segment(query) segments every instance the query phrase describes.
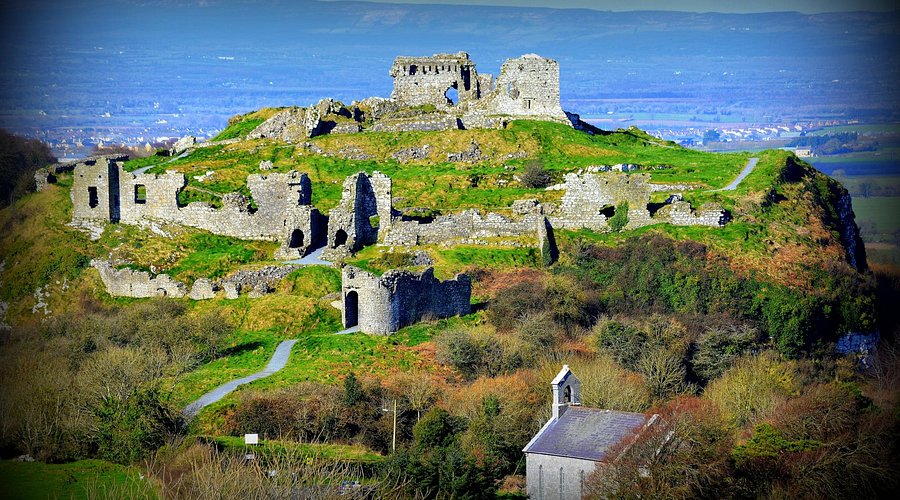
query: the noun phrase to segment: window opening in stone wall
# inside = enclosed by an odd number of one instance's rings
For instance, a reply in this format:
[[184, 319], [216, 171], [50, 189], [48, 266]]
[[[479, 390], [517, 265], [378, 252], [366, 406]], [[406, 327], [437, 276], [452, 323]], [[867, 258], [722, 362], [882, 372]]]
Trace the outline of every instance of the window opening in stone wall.
[[532, 105], [532, 99], [525, 99], [524, 102], [524, 107], [526, 110], [530, 110]]
[[337, 248], [339, 246], [347, 244], [348, 237], [347, 233], [343, 229], [339, 229], [335, 234], [334, 245], [333, 243], [333, 248]]
[[445, 93], [445, 97], [447, 98], [448, 102], [451, 106], [456, 106], [459, 102], [459, 92], [455, 85], [447, 89]]
[[344, 328], [350, 328], [358, 324], [358, 293], [355, 291], [349, 291], [346, 295], [344, 301], [344, 317], [345, 321]]
[[89, 206], [91, 208], [96, 208], [99, 204], [99, 200], [97, 187], [91, 186], [89, 188], [88, 186]]
[[603, 208], [600, 212], [605, 216], [609, 218], [613, 217], [615, 213], [615, 206], [610, 205]]
[[304, 234], [302, 230], [298, 229], [294, 229], [291, 234], [289, 244], [289, 248], [299, 248], [303, 246], [304, 242]]
[[418, 69], [417, 65], [410, 65], [409, 68], [409, 75], [414, 75], [416, 74]]
[[146, 195], [146, 186], [139, 184], [135, 186], [134, 199], [134, 203], [139, 204], [145, 204], [147, 200]]

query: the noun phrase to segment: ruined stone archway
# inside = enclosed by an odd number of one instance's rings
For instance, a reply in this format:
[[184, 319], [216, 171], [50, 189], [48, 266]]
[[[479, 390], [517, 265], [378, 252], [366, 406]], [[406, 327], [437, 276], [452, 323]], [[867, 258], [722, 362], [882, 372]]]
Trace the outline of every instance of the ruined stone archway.
[[303, 246], [304, 242], [304, 234], [302, 230], [298, 229], [294, 229], [291, 233], [289, 241], [289, 248], [295, 249]]
[[348, 239], [348, 236], [346, 231], [340, 228], [337, 232], [336, 230], [333, 246], [332, 248], [336, 248], [346, 244]]
[[344, 298], [344, 328], [350, 328], [358, 325], [358, 291], [352, 290], [347, 292]]

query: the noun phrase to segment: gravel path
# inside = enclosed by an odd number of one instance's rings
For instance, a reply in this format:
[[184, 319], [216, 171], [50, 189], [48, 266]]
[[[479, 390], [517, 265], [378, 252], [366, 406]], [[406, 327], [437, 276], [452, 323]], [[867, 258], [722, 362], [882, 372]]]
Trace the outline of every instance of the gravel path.
[[741, 181], [749, 175], [758, 163], [759, 158], [750, 158], [748, 162], [741, 172], [732, 182], [720, 190], [735, 190]]
[[286, 262], [291, 264], [310, 265], [318, 265], [331, 266], [333, 262], [326, 261], [321, 259], [321, 256], [326, 247], [324, 245], [307, 255], [301, 258], [288, 261]]
[[281, 370], [286, 364], [289, 358], [291, 350], [297, 339], [285, 340], [278, 345], [272, 357], [264, 370], [245, 377], [230, 381], [208, 392], [195, 401], [189, 404], [183, 411], [183, 415], [189, 420], [197, 414], [205, 407], [218, 401], [241, 385], [249, 383], [269, 376]]

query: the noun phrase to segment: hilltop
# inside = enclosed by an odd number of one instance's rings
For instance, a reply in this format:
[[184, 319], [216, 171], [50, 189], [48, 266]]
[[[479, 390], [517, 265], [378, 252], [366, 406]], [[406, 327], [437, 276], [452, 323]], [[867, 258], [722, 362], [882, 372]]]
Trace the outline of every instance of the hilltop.
[[[585, 405], [641, 413], [657, 406], [684, 416], [703, 410], [716, 444], [696, 443], [720, 463], [719, 484], [745, 493], [780, 487], [751, 467], [775, 434], [777, 446], [812, 461], [838, 437], [809, 438], [775, 416], [818, 415], [820, 405], [840, 405], [848, 429], [876, 423], [897, 404], [888, 378], [864, 378], [853, 368], [869, 362], [878, 331], [895, 328], [867, 262], [846, 188], [784, 150], [716, 155], [687, 149], [634, 128], [602, 131], [559, 109], [555, 63], [533, 55], [511, 60], [522, 73], [512, 82], [509, 67], [496, 79], [476, 72], [461, 54], [398, 60], [393, 98], [344, 103], [328, 99], [310, 107], [268, 108], [234, 117], [220, 135], [204, 143], [188, 137], [148, 158], [99, 157], [49, 167], [36, 173], [37, 190], [0, 211], [0, 291], [8, 332], [3, 344], [4, 420], [12, 423], [2, 434], [4, 448], [56, 461], [93, 457], [129, 465], [154, 456], [147, 473], [185, 496], [203, 496], [168, 475], [165, 468], [212, 462], [214, 471], [243, 449], [234, 436], [260, 432], [259, 463], [278, 464], [279, 457], [303, 457], [310, 478], [354, 477], [391, 489], [395, 477], [406, 478], [398, 487], [406, 495], [435, 496], [437, 491], [491, 495], [520, 468], [522, 448], [547, 416], [547, 382], [563, 360], [583, 373]], [[885, 477], [876, 451], [845, 462], [865, 471], [861, 483]], [[253, 375], [253, 380], [206, 406], [193, 404], [221, 384]], [[448, 467], [478, 480], [447, 483], [438, 472]], [[316, 467], [337, 462], [360, 467], [346, 472]], [[281, 369], [256, 376], [276, 356]], [[880, 427], [865, 437], [879, 442], [887, 433]], [[183, 443], [166, 443], [172, 434], [192, 437]], [[392, 399], [401, 402], [393, 415], [384, 411]], [[33, 419], [53, 408], [57, 419]], [[392, 416], [398, 417], [398, 436], [391, 436]]]

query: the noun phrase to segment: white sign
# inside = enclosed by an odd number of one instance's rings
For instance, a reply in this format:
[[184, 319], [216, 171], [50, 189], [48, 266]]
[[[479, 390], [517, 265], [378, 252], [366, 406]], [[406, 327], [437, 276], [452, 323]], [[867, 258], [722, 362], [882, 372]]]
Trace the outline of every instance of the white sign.
[[245, 434], [244, 438], [245, 442], [245, 445], [258, 445], [259, 443], [259, 438], [258, 434]]

